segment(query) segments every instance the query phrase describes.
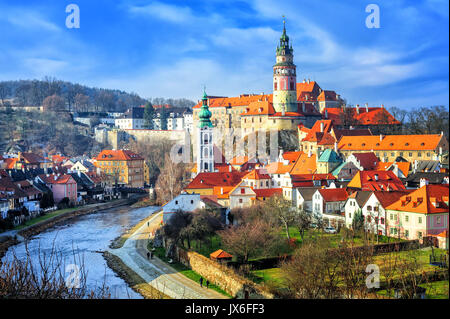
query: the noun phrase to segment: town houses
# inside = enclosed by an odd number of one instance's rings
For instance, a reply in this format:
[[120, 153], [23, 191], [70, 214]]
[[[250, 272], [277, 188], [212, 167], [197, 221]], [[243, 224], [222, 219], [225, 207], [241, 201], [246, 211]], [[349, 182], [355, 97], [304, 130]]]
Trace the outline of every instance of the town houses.
[[23, 152], [2, 154], [0, 165], [0, 221], [10, 220], [13, 225], [19, 225], [27, 219], [36, 217], [50, 210], [73, 206], [77, 206], [117, 198], [120, 194], [113, 189], [131, 188], [130, 189], [143, 188], [146, 166], [141, 156], [129, 150], [102, 150], [94, 159], [86, 156], [69, 157], [59, 154], [38, 154], [34, 152]]
[[[386, 134], [386, 127], [397, 128], [402, 124], [390, 114], [383, 105], [379, 107], [346, 106], [340, 95], [333, 91], [321, 89], [317, 82], [306, 80], [296, 84], [296, 67], [293, 63], [293, 49], [284, 28], [276, 52], [276, 63], [273, 68], [273, 93], [232, 97], [208, 96], [205, 91], [200, 102], [194, 108], [193, 116], [196, 156], [192, 179], [181, 195], [166, 204], [169, 216], [175, 209], [183, 210], [182, 202], [187, 198], [192, 198], [188, 211], [205, 206], [204, 199], [220, 205], [221, 209], [234, 210], [252, 206], [262, 202], [273, 196], [278, 196], [291, 203], [292, 210], [302, 210], [322, 220], [324, 226], [353, 228], [354, 216], [361, 215], [366, 232], [405, 239], [431, 239], [440, 247], [448, 248], [449, 196], [448, 164], [444, 162], [448, 153], [448, 142], [444, 134], [400, 135]], [[230, 158], [225, 157], [227, 150], [221, 153], [221, 145], [215, 145], [215, 135], [222, 135], [225, 129], [241, 128], [244, 136], [264, 130], [289, 131], [297, 133], [297, 150], [279, 148], [276, 157], [260, 157], [257, 152], [250, 153], [251, 145], [247, 145], [247, 154], [235, 154]]]

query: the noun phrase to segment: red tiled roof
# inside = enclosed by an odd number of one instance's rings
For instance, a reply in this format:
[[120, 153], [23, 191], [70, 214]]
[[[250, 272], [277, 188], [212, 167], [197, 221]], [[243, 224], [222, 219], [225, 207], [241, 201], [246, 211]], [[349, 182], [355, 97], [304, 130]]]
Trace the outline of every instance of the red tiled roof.
[[374, 170], [378, 167], [379, 160], [375, 154], [376, 153], [370, 152], [366, 152], [368, 153], [352, 153], [360, 163], [364, 170]]
[[318, 190], [321, 195], [326, 202], [330, 202], [343, 201], [347, 200], [348, 196], [348, 194], [344, 188], [336, 188], [334, 189], [320, 189]]
[[266, 189], [253, 189], [253, 190], [255, 193], [257, 198], [266, 197], [264, 198], [270, 197], [277, 194], [282, 194], [282, 188], [268, 188]]
[[283, 159], [287, 160], [291, 163], [292, 163], [296, 162], [299, 157], [300, 156], [302, 152], [298, 151], [286, 151], [285, 153], [284, 151], [282, 155]]
[[313, 187], [314, 185], [314, 181], [323, 181], [320, 186], [325, 186], [327, 181], [332, 180], [336, 180], [336, 177], [331, 174], [291, 174], [291, 176], [292, 184], [293, 188], [304, 187]]
[[329, 90], [323, 90], [319, 95], [317, 98], [318, 101], [338, 101], [337, 95], [335, 91]]
[[347, 187], [358, 188], [362, 190], [374, 191], [389, 190], [404, 190], [405, 187], [399, 178], [391, 171], [358, 171], [351, 181], [348, 183]]
[[210, 254], [210, 257], [213, 259], [229, 258], [233, 258], [231, 257], [233, 256], [226, 252], [221, 249], [218, 250]]
[[408, 194], [404, 195], [398, 200], [387, 207], [387, 209], [401, 211], [429, 214], [442, 213], [449, 213], [449, 207], [446, 201], [448, 202], [449, 190], [448, 185], [426, 185]]
[[363, 151], [392, 150], [406, 150], [404, 151], [412, 150], [416, 151], [421, 150], [436, 150], [441, 140], [446, 137], [440, 134], [422, 134], [420, 135], [392, 135], [370, 136], [343, 136], [339, 141], [338, 146], [339, 150], [359, 150]]
[[25, 153], [20, 153], [20, 159], [24, 159], [27, 162], [31, 164], [35, 164], [45, 162], [45, 159], [41, 156], [34, 153], [29, 153], [23, 152]]
[[385, 208], [395, 202], [401, 197], [414, 191], [415, 190], [408, 190], [404, 189], [406, 190], [396, 191], [374, 191], [373, 193], [381, 204], [383, 208]]
[[[359, 115], [356, 108], [346, 108], [346, 112], [356, 121], [357, 125], [368, 125], [391, 124], [400, 124], [385, 108], [381, 107], [370, 107], [366, 109], [365, 107], [359, 107]], [[331, 119], [337, 125], [341, 125], [341, 115], [344, 112], [342, 108], [326, 108], [323, 110], [323, 114], [327, 114], [327, 119]]]
[[143, 157], [129, 150], [102, 150], [96, 158], [97, 161], [107, 161], [118, 160], [122, 161], [137, 160], [143, 160]]
[[41, 179], [47, 184], [59, 184], [76, 183], [72, 176], [64, 174], [58, 176], [57, 174], [48, 174], [43, 174], [39, 175], [40, 180]]
[[240, 183], [242, 178], [246, 173], [235, 171], [231, 172], [202, 172], [197, 175], [185, 189], [197, 189], [212, 188], [216, 186], [235, 186]]
[[244, 176], [243, 179], [259, 180], [262, 179], [270, 179], [271, 177], [266, 173], [265, 173], [258, 169], [255, 169]]

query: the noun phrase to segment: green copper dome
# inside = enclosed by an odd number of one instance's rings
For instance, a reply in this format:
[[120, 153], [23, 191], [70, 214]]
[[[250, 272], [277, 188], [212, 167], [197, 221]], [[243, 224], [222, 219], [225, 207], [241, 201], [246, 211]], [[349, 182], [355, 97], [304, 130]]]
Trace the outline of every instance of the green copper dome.
[[292, 54], [293, 50], [292, 45], [290, 47], [289, 42], [289, 38], [286, 33], [285, 22], [284, 20], [283, 23], [283, 32], [280, 38], [280, 42], [276, 49], [277, 55], [287, 55]]
[[199, 116], [199, 123], [197, 127], [202, 128], [206, 126], [208, 127], [212, 127], [213, 126], [210, 117], [211, 119], [212, 114], [209, 110], [208, 103], [208, 99], [205, 89], [204, 92], [202, 100], [202, 106], [198, 116]]

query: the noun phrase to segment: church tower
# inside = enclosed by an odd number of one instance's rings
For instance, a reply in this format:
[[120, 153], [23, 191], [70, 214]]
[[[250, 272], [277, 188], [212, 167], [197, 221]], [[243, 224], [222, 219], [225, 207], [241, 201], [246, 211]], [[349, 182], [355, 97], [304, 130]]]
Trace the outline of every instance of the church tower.
[[214, 172], [214, 163], [213, 140], [213, 126], [211, 121], [211, 117], [212, 113], [209, 111], [208, 102], [208, 98], [205, 90], [202, 100], [202, 106], [198, 115], [199, 117], [199, 121], [197, 129], [197, 139], [197, 173], [204, 172]]
[[293, 62], [293, 50], [292, 45], [289, 44], [289, 38], [286, 33], [285, 22], [283, 19], [283, 32], [276, 50], [276, 63], [273, 67], [273, 105], [276, 112], [280, 112], [284, 115], [285, 112], [298, 112], [296, 83], [296, 67]]

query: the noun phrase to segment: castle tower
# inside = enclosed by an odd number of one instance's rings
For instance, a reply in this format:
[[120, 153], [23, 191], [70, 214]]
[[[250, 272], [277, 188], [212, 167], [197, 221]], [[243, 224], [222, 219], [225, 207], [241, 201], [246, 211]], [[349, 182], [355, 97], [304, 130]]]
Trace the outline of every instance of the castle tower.
[[214, 172], [214, 164], [213, 141], [213, 127], [212, 123], [210, 119], [212, 114], [209, 110], [208, 103], [208, 98], [205, 90], [202, 100], [202, 106], [200, 111], [198, 115], [199, 117], [199, 121], [197, 129], [197, 173], [204, 172]]
[[296, 84], [296, 67], [293, 62], [293, 50], [292, 45], [289, 45], [289, 38], [286, 33], [285, 22], [283, 19], [283, 32], [276, 50], [276, 63], [273, 67], [273, 105], [276, 112], [280, 112], [283, 114], [286, 112], [297, 112], [298, 110]]

